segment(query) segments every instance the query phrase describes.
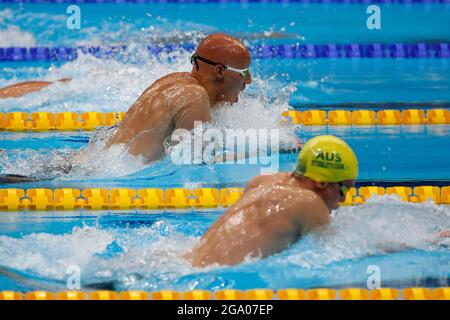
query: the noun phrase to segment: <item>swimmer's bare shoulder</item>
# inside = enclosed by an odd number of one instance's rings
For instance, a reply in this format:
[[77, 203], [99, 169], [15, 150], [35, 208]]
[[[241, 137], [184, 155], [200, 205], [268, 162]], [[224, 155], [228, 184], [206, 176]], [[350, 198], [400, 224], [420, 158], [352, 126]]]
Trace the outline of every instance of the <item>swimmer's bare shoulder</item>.
[[184, 80], [181, 85], [182, 87], [176, 100], [177, 100], [176, 105], [179, 107], [174, 116], [175, 124], [175, 129], [184, 129], [189, 130], [193, 129], [196, 121], [205, 122], [209, 122], [211, 119], [211, 106], [208, 94], [205, 88], [194, 78], [191, 77]]
[[278, 173], [273, 175], [259, 176], [249, 183], [249, 187], [263, 186], [271, 186], [272, 190], [270, 198], [274, 205], [278, 204], [284, 217], [296, 225], [296, 229], [302, 234], [306, 233], [323, 226], [329, 224], [329, 211], [323, 200], [313, 191], [299, 186], [296, 182], [295, 178], [289, 173]]
[[267, 175], [261, 174], [263, 175], [259, 175], [250, 180], [247, 184], [245, 190], [248, 190], [256, 188], [269, 181], [272, 180], [275, 175]]
[[316, 193], [311, 190], [305, 189], [292, 189], [282, 192], [284, 193], [279, 196], [285, 199], [289, 198], [288, 204], [284, 208], [284, 215], [290, 219], [295, 224], [297, 229], [301, 235], [307, 233], [324, 226], [329, 223], [329, 211], [324, 202]]
[[282, 184], [284, 184], [289, 180], [290, 176], [290, 174], [285, 172], [279, 172], [281, 173], [267, 174], [262, 174], [257, 176], [253, 178], [248, 182], [246, 186], [246, 190], [248, 190], [256, 188], [267, 184], [271, 186]]
[[262, 201], [266, 202], [270, 202], [274, 205], [278, 205], [284, 217], [296, 225], [298, 230], [302, 230], [301, 233], [306, 233], [329, 223], [329, 211], [323, 200], [314, 192], [308, 189], [302, 188], [295, 184], [294, 179], [290, 173], [277, 173], [269, 175], [261, 175], [254, 178], [247, 184], [246, 191], [254, 191], [257, 193], [259, 188], [271, 188], [270, 197], [266, 196]]

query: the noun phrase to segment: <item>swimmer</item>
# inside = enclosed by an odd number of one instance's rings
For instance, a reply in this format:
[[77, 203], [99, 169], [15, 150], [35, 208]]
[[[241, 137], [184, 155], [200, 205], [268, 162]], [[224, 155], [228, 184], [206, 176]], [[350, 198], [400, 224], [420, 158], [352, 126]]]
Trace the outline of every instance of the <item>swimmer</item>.
[[280, 173], [258, 176], [249, 182], [241, 198], [222, 216], [215, 223], [205, 234], [196, 248], [185, 257], [195, 266], [202, 267], [212, 264], [233, 265], [243, 262], [246, 257], [265, 257], [283, 251], [305, 234], [328, 224], [330, 212], [338, 207], [339, 202], [344, 201], [346, 193], [354, 186], [358, 173], [358, 161], [352, 149], [342, 140], [336, 137], [328, 135], [313, 137], [303, 147], [299, 155], [296, 170], [292, 173]]
[[[184, 257], [196, 267], [204, 267], [212, 264], [229, 265], [236, 265], [248, 258], [263, 258], [282, 251], [299, 240], [305, 234], [327, 225], [330, 220], [330, 212], [338, 208], [339, 203], [344, 201], [347, 193], [355, 184], [358, 173], [358, 159], [348, 144], [335, 136], [325, 135], [312, 138], [304, 145], [298, 157], [297, 166], [294, 172], [257, 176], [249, 182], [240, 199], [218, 219], [204, 235], [197, 246]], [[450, 229], [431, 236], [429, 243], [437, 243], [440, 238], [450, 238]], [[388, 248], [382, 248], [386, 252], [393, 252]], [[405, 244], [401, 249], [409, 249]]]
[[182, 72], [170, 74], [158, 80], [145, 90], [127, 112], [115, 134], [107, 143], [107, 147], [117, 144], [125, 144], [132, 155], [142, 155], [148, 161], [156, 160], [164, 155], [164, 141], [177, 129], [193, 130], [195, 121], [209, 122], [211, 109], [222, 102], [237, 103], [239, 95], [252, 81], [249, 69], [251, 61], [249, 50], [241, 41], [226, 34], [212, 34], [203, 39], [190, 59], [193, 67], [190, 73]]
[[[146, 89], [128, 110], [115, 133], [107, 143], [106, 148], [118, 144], [124, 144], [130, 154], [143, 156], [148, 162], [161, 158], [164, 153], [164, 141], [177, 129], [193, 130], [195, 121], [207, 122], [211, 120], [210, 116], [211, 108], [223, 102], [234, 103], [238, 102], [238, 96], [252, 81], [249, 69], [251, 59], [248, 47], [238, 39], [225, 34], [217, 33], [208, 36], [202, 40], [191, 58], [192, 68], [191, 72], [180, 72], [167, 75], [156, 81]], [[51, 84], [47, 82], [30, 82], [8, 87], [0, 90], [0, 97], [15, 97], [39, 90]]]

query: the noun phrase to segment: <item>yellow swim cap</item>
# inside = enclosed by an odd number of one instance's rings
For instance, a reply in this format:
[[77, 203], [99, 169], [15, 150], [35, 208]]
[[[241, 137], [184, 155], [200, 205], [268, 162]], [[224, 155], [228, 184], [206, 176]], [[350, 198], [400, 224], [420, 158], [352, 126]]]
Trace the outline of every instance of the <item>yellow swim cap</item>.
[[353, 151], [346, 142], [332, 135], [321, 135], [311, 139], [303, 146], [298, 158], [298, 163], [295, 172], [302, 175], [319, 182], [340, 182], [346, 180], [352, 180], [357, 178], [358, 174], [358, 161]]

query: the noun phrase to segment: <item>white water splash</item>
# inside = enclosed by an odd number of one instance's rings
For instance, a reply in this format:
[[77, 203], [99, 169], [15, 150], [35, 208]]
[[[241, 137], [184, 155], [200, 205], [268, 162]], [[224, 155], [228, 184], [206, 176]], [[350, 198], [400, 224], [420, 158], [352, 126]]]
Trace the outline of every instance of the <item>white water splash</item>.
[[356, 259], [366, 256], [399, 251], [412, 248], [427, 250], [437, 249], [441, 245], [450, 244], [448, 238], [438, 238], [438, 231], [450, 229], [450, 208], [446, 206], [440, 206], [430, 202], [418, 204], [404, 202], [392, 194], [391, 196], [375, 196], [370, 199], [362, 206], [341, 207], [333, 213], [333, 217], [329, 226], [322, 230], [309, 235], [286, 252], [274, 258], [278, 263], [291, 263], [306, 268], [324, 266], [333, 262], [348, 259]]
[[42, 179], [57, 179], [61, 180], [105, 178], [121, 177], [141, 170], [147, 166], [143, 157], [130, 155], [126, 150], [126, 146], [122, 145], [115, 145], [105, 150], [105, 145], [111, 135], [115, 132], [114, 128], [110, 129], [103, 128], [96, 131], [91, 138], [88, 146], [78, 151], [69, 149], [62, 149], [46, 151], [27, 149], [16, 152], [11, 156], [6, 152], [0, 152], [0, 171], [4, 173], [22, 175]]
[[10, 26], [6, 29], [0, 29], [0, 47], [32, 47], [36, 46], [36, 42], [33, 34], [23, 31], [17, 26]]
[[[67, 271], [69, 266], [76, 266], [80, 268], [83, 284], [98, 283], [110, 281], [123, 282], [122, 285], [137, 285], [133, 282], [146, 277], [147, 282], [152, 279], [151, 284], [140, 283], [149, 289], [164, 282], [171, 282], [181, 276], [196, 271], [187, 261], [182, 258], [183, 254], [190, 251], [198, 240], [194, 238], [185, 236], [175, 231], [172, 226], [165, 224], [163, 220], [155, 222], [152, 227], [146, 228], [130, 229], [123, 233], [119, 230], [108, 230], [85, 226], [81, 228], [75, 227], [70, 234], [56, 235], [44, 233], [31, 234], [18, 238], [0, 236], [0, 265], [26, 272], [48, 279], [63, 281], [67, 278]], [[107, 257], [112, 245], [120, 253], [113, 253], [112, 257]], [[168, 236], [161, 236], [162, 229], [166, 229]]]
[[[59, 67], [55, 66], [50, 67], [43, 80], [53, 81], [60, 78], [73, 78], [69, 83], [56, 83], [40, 91], [20, 97], [0, 100], [0, 111], [46, 111], [50, 112], [71, 111], [79, 112], [94, 111], [126, 111], [134, 102], [145, 88], [164, 75], [175, 72], [190, 71], [189, 52], [165, 53], [158, 57], [150, 55], [146, 49], [136, 47], [136, 51], [126, 53], [130, 56], [122, 61], [110, 59], [98, 59], [90, 55], [81, 55], [74, 61], [66, 63]], [[129, 156], [122, 145], [106, 151], [102, 150], [103, 144], [91, 143], [91, 148], [86, 149], [82, 158], [78, 161], [71, 161], [73, 152], [69, 150], [21, 150], [13, 160], [4, 153], [0, 158], [0, 171], [5, 174], [14, 174], [31, 175], [35, 177], [49, 177], [61, 179], [124, 176], [144, 168], [143, 158]], [[230, 128], [280, 129], [280, 145], [294, 147], [296, 142], [295, 127], [281, 122], [281, 112], [288, 108], [288, 97], [294, 86], [288, 86], [279, 90], [274, 94], [274, 86], [280, 86], [275, 77], [264, 79], [255, 74], [249, 91], [242, 94], [239, 102], [232, 106], [224, 106], [213, 109], [213, 118], [212, 127], [222, 130]], [[148, 59], [146, 64], [137, 64], [129, 61], [129, 57], [139, 60]]]
[[92, 111], [106, 112], [111, 111], [126, 111], [145, 88], [149, 86], [159, 78], [169, 73], [190, 70], [187, 58], [176, 59], [170, 63], [151, 56], [147, 53], [140, 52], [139, 54], [147, 54], [147, 64], [139, 65], [131, 63], [120, 62], [112, 59], [98, 59], [90, 55], [81, 55], [74, 61], [66, 63], [59, 67], [54, 65], [49, 68], [46, 74], [39, 80], [50, 81], [55, 81], [62, 78], [71, 78], [70, 83], [56, 83], [40, 91], [17, 98], [0, 99], [0, 110], [4, 112], [9, 111], [25, 111], [29, 112], [38, 111], [56, 112], [67, 111], [83, 112]]
[[[75, 228], [71, 233], [58, 236], [46, 233], [26, 235], [20, 238], [0, 236], [0, 264], [20, 270], [32, 272], [41, 276], [63, 279], [68, 265], [80, 265], [82, 269], [84, 283], [96, 283], [113, 280], [120, 288], [144, 288], [149, 290], [174, 287], [174, 284], [187, 277], [185, 285], [206, 281], [219, 272], [258, 274], [262, 277], [271, 277], [269, 270], [282, 270], [293, 278], [297, 277], [296, 273], [311, 269], [327, 271], [326, 265], [337, 262], [350, 259], [355, 261], [371, 255], [387, 255], [391, 252], [414, 248], [430, 251], [437, 251], [449, 245], [448, 239], [436, 237], [438, 231], [450, 228], [450, 208], [429, 203], [416, 204], [406, 203], [389, 196], [370, 199], [366, 205], [339, 208], [332, 219], [331, 224], [323, 230], [312, 233], [284, 252], [262, 259], [252, 259], [233, 267], [211, 266], [205, 269], [194, 268], [182, 257], [198, 243], [199, 237], [187, 236], [175, 229], [173, 222], [167, 222], [164, 216], [149, 227], [102, 229], [89, 227]], [[200, 227], [183, 221], [183, 230], [192, 230]], [[117, 248], [112, 254], [105, 256], [112, 244]], [[189, 281], [190, 277], [195, 277], [196, 281]], [[288, 281], [288, 278], [277, 281]]]
[[19, 270], [31, 272], [41, 276], [56, 279], [63, 279], [68, 267], [72, 265], [77, 265], [83, 270], [95, 254], [103, 252], [113, 240], [112, 236], [109, 232], [95, 228], [85, 227], [81, 228], [75, 227], [70, 234], [57, 235], [45, 233], [31, 234], [18, 238], [4, 236], [0, 236], [0, 264]]

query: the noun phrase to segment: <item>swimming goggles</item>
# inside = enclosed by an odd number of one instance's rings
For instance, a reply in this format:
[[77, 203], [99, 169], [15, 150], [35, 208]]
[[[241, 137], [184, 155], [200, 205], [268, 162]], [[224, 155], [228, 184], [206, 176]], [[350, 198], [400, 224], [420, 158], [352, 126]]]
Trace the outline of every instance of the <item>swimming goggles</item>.
[[343, 182], [338, 182], [339, 188], [340, 196], [343, 197], [345, 196], [347, 192], [349, 192], [351, 188], [347, 187]]
[[249, 68], [242, 69], [238, 69], [227, 66], [221, 63], [212, 61], [202, 57], [196, 54], [195, 54], [191, 56], [191, 64], [196, 66], [197, 71], [199, 68], [197, 61], [197, 59], [208, 64], [213, 65], [221, 65], [224, 69], [232, 71], [238, 73], [242, 76], [243, 79], [245, 79], [249, 76], [250, 72], [249, 73]]

